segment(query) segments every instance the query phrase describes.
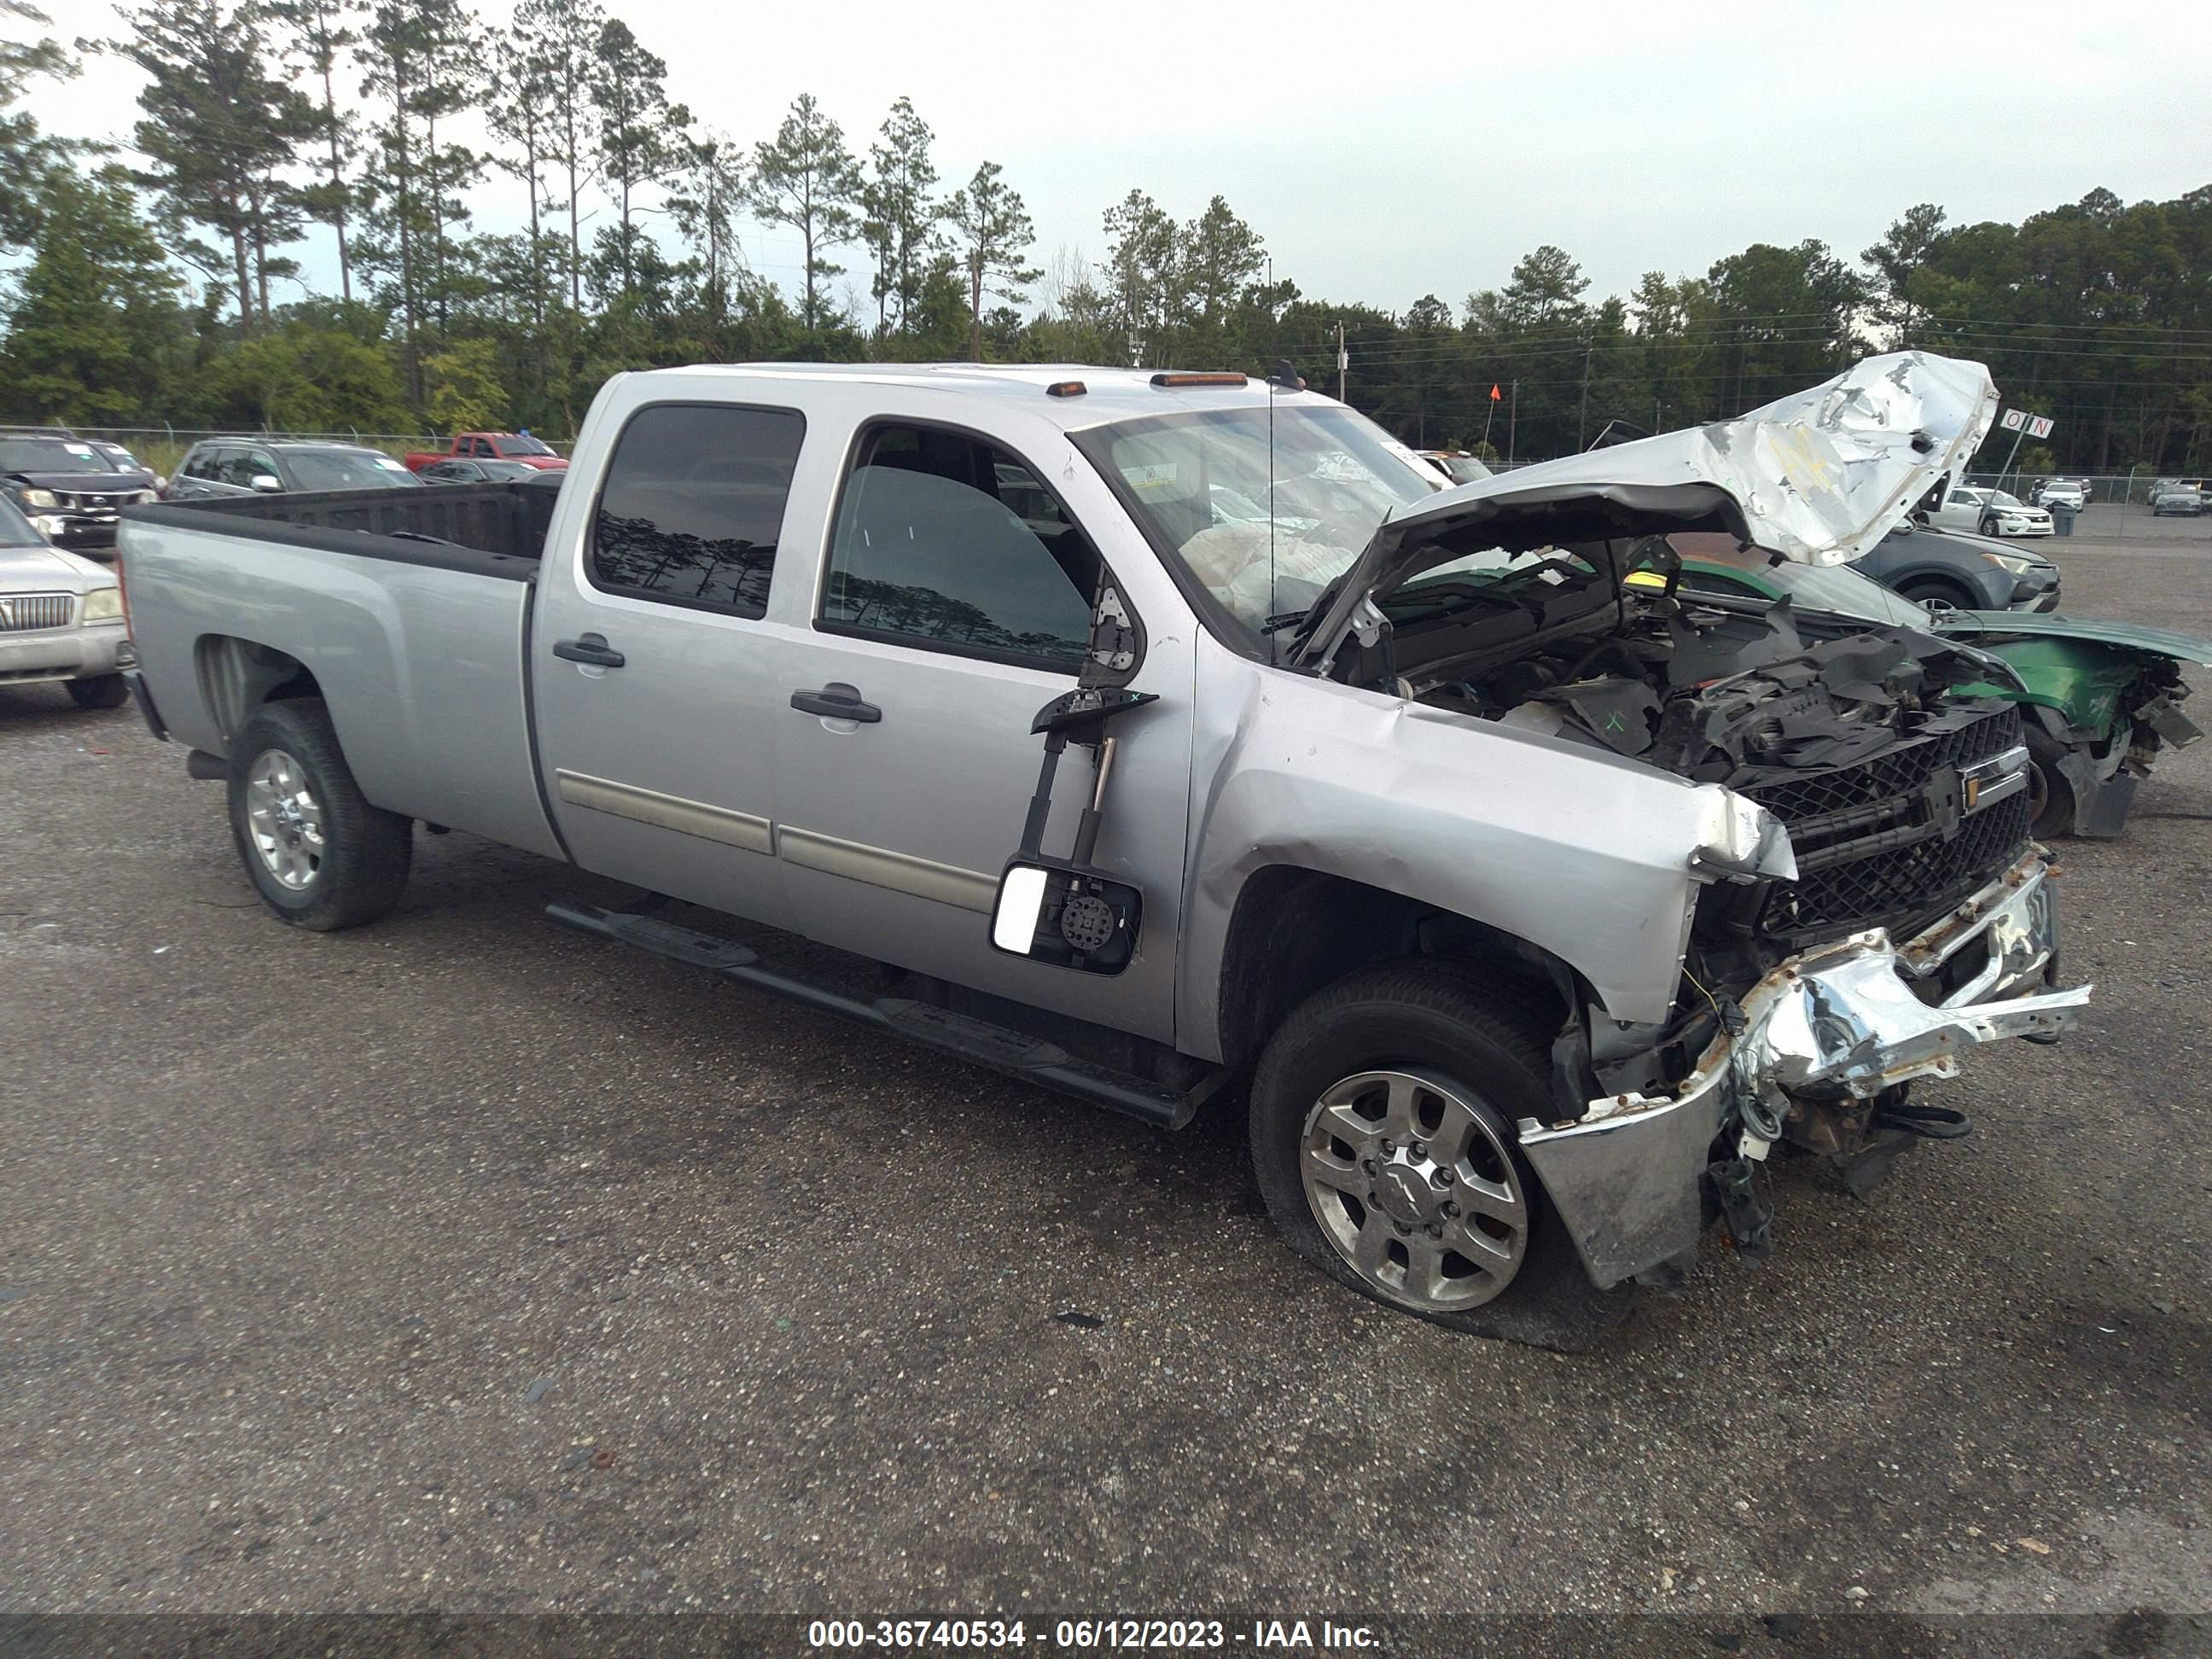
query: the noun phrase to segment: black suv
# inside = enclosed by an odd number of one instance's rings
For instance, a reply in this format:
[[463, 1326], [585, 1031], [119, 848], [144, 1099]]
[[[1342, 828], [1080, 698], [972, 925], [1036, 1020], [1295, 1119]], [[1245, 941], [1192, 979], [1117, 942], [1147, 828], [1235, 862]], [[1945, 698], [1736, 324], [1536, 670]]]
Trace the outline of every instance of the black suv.
[[288, 441], [237, 437], [207, 440], [196, 444], [180, 462], [170, 483], [168, 495], [174, 500], [297, 492], [315, 493], [388, 488], [422, 488], [422, 481], [393, 458], [367, 447], [335, 442]]
[[117, 538], [118, 510], [123, 506], [156, 499], [156, 477], [149, 468], [124, 466], [100, 446], [60, 427], [0, 427], [0, 488], [51, 543], [70, 550], [94, 551], [113, 547]]

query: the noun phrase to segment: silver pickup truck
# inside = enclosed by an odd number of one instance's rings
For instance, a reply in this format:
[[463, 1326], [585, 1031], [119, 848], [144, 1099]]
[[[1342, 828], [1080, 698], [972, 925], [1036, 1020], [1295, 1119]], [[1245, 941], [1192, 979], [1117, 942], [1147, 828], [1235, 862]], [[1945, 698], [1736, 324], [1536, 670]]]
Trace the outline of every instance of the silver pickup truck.
[[[1372, 423], [1290, 378], [1039, 368], [756, 365], [629, 374], [601, 392], [562, 480], [131, 509], [121, 534], [143, 712], [202, 777], [222, 780], [244, 869], [278, 918], [318, 930], [374, 921], [401, 897], [415, 823], [465, 830], [637, 886], [632, 906], [552, 905], [553, 921], [863, 1021], [1172, 1128], [1215, 1091], [1247, 1102], [1257, 1186], [1291, 1245], [1350, 1287], [1455, 1328], [1571, 1346], [1622, 1317], [1638, 1286], [1677, 1284], [1716, 1221], [1752, 1261], [1770, 1249], [1769, 1156], [1826, 1157], [1864, 1186], [1917, 1140], [1964, 1133], [1962, 1115], [1910, 1096], [1980, 1041], [2055, 1036], [2088, 994], [2057, 988], [2053, 892], [2028, 827], [2025, 750], [2014, 708], [1954, 690], [2004, 671], [1970, 647], [1901, 628], [1808, 645], [1782, 606], [1748, 618], [1621, 579], [1668, 563], [1668, 534], [1723, 530], [1780, 558], [1833, 562], [1869, 546], [1976, 448], [1996, 408], [1981, 367], [1904, 353], [1728, 423], [1635, 441], [1455, 488]], [[835, 980], [671, 918], [670, 899], [786, 930], [880, 967]]]

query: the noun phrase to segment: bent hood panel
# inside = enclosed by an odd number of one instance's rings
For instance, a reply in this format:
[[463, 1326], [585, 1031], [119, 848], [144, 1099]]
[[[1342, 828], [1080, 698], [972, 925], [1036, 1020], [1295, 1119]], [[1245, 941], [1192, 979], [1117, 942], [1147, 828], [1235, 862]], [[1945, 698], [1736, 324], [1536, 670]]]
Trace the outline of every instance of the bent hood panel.
[[1969, 639], [1989, 647], [2008, 637], [2051, 638], [2122, 647], [2203, 666], [2212, 666], [2212, 642], [2166, 630], [2100, 619], [2068, 617], [2061, 615], [2002, 612], [1952, 612], [1934, 618], [1929, 630], [1946, 636]]
[[1484, 545], [1655, 533], [1702, 526], [1725, 529], [1752, 544], [1805, 564], [1846, 563], [1876, 546], [1941, 477], [1963, 468], [1996, 419], [1998, 395], [1984, 365], [1917, 351], [1873, 356], [1827, 382], [1723, 422], [1677, 431], [1530, 466], [1443, 492], [1385, 523], [1336, 589], [1297, 653], [1302, 659], [1326, 659], [1362, 606], [1426, 568]]

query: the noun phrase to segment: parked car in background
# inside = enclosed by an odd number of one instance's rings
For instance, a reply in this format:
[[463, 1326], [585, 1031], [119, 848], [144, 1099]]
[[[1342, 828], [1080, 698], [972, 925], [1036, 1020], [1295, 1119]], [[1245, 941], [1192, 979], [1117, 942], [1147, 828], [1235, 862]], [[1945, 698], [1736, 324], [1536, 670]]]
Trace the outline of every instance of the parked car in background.
[[[2120, 834], [2136, 787], [2162, 747], [2185, 747], [2203, 735], [2178, 706], [2191, 694], [2180, 674], [2185, 666], [2212, 667], [2212, 641], [2130, 623], [2007, 611], [1944, 610], [1928, 616], [1850, 566], [1813, 567], [1775, 560], [1723, 534], [1680, 532], [1667, 539], [1680, 563], [1680, 592], [1732, 606], [1763, 610], [1786, 598], [1793, 625], [1807, 639], [1829, 638], [1878, 627], [1913, 626], [1979, 647], [2003, 662], [2017, 683], [1995, 674], [1981, 689], [2019, 705], [2032, 768], [2033, 832], [2043, 838], [2073, 834], [2106, 839]], [[1627, 580], [1644, 588], [1663, 586], [1663, 573], [1649, 561]]]
[[1421, 458], [1441, 471], [1455, 485], [1472, 483], [1494, 476], [1493, 470], [1471, 452], [1452, 452], [1438, 450], [1421, 450], [1416, 452]]
[[392, 456], [367, 447], [342, 444], [228, 438], [203, 441], [187, 453], [170, 482], [168, 500], [188, 500], [261, 494], [308, 493], [421, 487], [421, 480]]
[[537, 470], [563, 471], [569, 463], [539, 440], [526, 433], [476, 432], [456, 434], [447, 452], [410, 452], [403, 458], [408, 469], [418, 470], [443, 459], [453, 459], [518, 460]]
[[1955, 484], [1948, 490], [1942, 504], [1929, 517], [1936, 527], [1975, 532], [1986, 536], [2036, 537], [2053, 534], [2051, 514], [2041, 507], [2030, 506], [2006, 491]]
[[74, 550], [103, 550], [114, 546], [119, 507], [156, 500], [155, 475], [141, 466], [119, 467], [100, 447], [62, 428], [0, 428], [0, 493], [15, 504], [48, 543]]
[[0, 686], [60, 682], [80, 708], [116, 708], [129, 698], [122, 670], [135, 664], [127, 639], [120, 592], [114, 573], [99, 563], [52, 545], [10, 501], [0, 497]]
[[522, 459], [476, 459], [447, 458], [426, 465], [416, 471], [415, 475], [427, 484], [462, 483], [503, 481], [532, 477], [544, 471]]
[[2047, 510], [2065, 507], [2078, 512], [2085, 508], [2089, 496], [2086, 482], [2052, 477], [2039, 484], [2033, 496], [2033, 506]]
[[2057, 566], [2042, 555], [1975, 536], [1932, 529], [1908, 522], [1895, 528], [1856, 562], [1860, 572], [1917, 605], [1936, 603], [1963, 610], [2050, 611], [2057, 608], [2062, 579]]
[[2204, 495], [2201, 488], [2194, 483], [2176, 481], [2161, 485], [2152, 498], [2152, 510], [2154, 516], [2197, 516], [2203, 511]]

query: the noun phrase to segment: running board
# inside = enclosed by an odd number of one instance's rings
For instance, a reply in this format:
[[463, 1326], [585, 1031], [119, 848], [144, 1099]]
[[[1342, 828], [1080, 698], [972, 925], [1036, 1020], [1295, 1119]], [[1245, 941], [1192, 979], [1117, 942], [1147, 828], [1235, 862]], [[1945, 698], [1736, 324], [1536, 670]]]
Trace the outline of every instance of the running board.
[[1218, 1079], [1218, 1073], [1185, 1093], [1169, 1092], [1149, 1081], [1083, 1061], [1049, 1042], [1000, 1025], [909, 1000], [889, 997], [866, 1000], [766, 966], [756, 951], [741, 944], [659, 921], [654, 915], [557, 901], [545, 907], [549, 920], [574, 931], [624, 944], [830, 1012], [1167, 1129], [1185, 1127]]

